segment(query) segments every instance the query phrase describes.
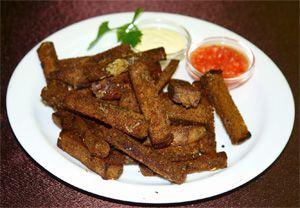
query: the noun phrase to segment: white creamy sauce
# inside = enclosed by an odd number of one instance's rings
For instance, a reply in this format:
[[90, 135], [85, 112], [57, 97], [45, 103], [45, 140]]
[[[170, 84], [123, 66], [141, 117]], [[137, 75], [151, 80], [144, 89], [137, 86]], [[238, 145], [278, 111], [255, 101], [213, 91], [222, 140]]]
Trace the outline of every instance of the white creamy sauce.
[[169, 29], [159, 28], [145, 28], [141, 30], [143, 35], [142, 36], [141, 41], [135, 48], [139, 51], [143, 51], [159, 47], [164, 47], [166, 52], [166, 54], [170, 54], [178, 52], [183, 49], [184, 49], [185, 45], [185, 38], [180, 34], [174, 31]]

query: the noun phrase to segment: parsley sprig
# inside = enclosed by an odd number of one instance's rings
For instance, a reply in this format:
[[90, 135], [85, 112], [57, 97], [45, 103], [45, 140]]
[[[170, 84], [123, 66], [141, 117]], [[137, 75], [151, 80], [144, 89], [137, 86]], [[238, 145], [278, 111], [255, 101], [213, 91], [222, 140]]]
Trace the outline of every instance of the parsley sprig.
[[135, 24], [136, 19], [137, 19], [144, 10], [141, 8], [139, 8], [135, 10], [135, 12], [133, 18], [131, 22], [115, 28], [110, 28], [109, 26], [109, 22], [107, 21], [104, 22], [99, 26], [97, 35], [95, 39], [89, 44], [88, 50], [95, 46], [102, 36], [109, 32], [114, 31], [116, 31], [117, 37], [118, 42], [120, 42], [124, 44], [128, 44], [134, 47], [141, 41], [142, 32], [139, 29]]

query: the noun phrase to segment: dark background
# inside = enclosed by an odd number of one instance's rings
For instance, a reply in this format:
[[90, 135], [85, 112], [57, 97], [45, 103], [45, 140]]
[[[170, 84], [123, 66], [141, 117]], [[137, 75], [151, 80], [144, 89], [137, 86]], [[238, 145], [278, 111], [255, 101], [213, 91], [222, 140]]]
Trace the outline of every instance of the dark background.
[[225, 27], [243, 36], [264, 51], [279, 67], [287, 79], [292, 89], [294, 95], [296, 108], [296, 118], [294, 128], [289, 142], [281, 155], [276, 162], [257, 178], [237, 189], [213, 198], [184, 204], [182, 205], [197, 207], [260, 207], [264, 206], [277, 207], [299, 207], [299, 130], [298, 125], [299, 65], [299, 5], [298, 1], [290, 2], [222, 2], [183, 1], [113, 1], [39, 2], [1, 2], [1, 207], [84, 207], [88, 206], [121, 207], [137, 204], [122, 203], [89, 194], [70, 186], [51, 175], [30, 158], [17, 141], [9, 125], [6, 113], [5, 98], [9, 79], [17, 64], [32, 47], [47, 36], [68, 25], [87, 18], [114, 12], [132, 11], [139, 7], [143, 7], [147, 11], [156, 11], [176, 13], [192, 16], [212, 22]]

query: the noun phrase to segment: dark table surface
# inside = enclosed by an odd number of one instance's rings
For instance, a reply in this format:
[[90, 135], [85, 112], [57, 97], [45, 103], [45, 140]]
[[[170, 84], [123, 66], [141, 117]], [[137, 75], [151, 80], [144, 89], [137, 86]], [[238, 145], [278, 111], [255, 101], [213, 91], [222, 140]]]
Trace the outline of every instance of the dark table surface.
[[[70, 24], [91, 17], [116, 12], [132, 11], [138, 7], [142, 7], [149, 11], [158, 11], [183, 14], [206, 20], [225, 27], [243, 36], [263, 50], [279, 67], [288, 81], [293, 92], [296, 106], [298, 106], [299, 82], [299, 7], [298, 1], [290, 2], [211, 2], [189, 1], [144, 1], [102, 1], [94, 2], [90, 1], [62, 2], [1, 2], [1, 207], [102, 207], [129, 207], [137, 204], [124, 203], [88, 194], [65, 183], [56, 178], [39, 166], [24, 150], [17, 141], [10, 127], [6, 112], [5, 98], [8, 83], [11, 75], [18, 63], [29, 50], [40, 41], [54, 32]], [[294, 128], [288, 144], [278, 159], [265, 171], [252, 181], [230, 192], [209, 199], [181, 204], [182, 206], [205, 207], [260, 207], [264, 206], [279, 207], [299, 207], [299, 145], [298, 108], [296, 107], [296, 118]]]

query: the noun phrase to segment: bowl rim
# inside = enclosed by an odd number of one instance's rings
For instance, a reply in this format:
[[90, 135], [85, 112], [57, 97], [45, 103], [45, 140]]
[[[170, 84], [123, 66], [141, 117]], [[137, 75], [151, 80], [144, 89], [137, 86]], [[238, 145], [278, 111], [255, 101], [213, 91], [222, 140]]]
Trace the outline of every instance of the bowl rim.
[[[155, 17], [157, 18], [150, 18], [138, 20], [136, 23], [138, 27], [144, 23], [151, 22], [156, 23], [154, 22], [161, 23], [159, 22], [164, 23], [170, 24], [181, 29], [185, 34], [186, 35], [182, 35], [187, 42], [186, 43], [184, 48], [177, 52], [166, 54], [169, 56], [176, 56], [182, 54], [186, 51], [191, 47], [192, 39], [191, 35], [187, 29], [183, 26], [181, 24], [177, 24], [177, 23], [171, 20], [159, 17]], [[140, 51], [135, 48], [133, 48], [137, 51]]]
[[[239, 81], [244, 79], [246, 80], [250, 78], [253, 73], [255, 66], [256, 59], [254, 54], [250, 47], [249, 47], [242, 41], [234, 39], [229, 37], [221, 36], [214, 36], [210, 37], [204, 38], [199, 42], [195, 44], [196, 43], [192, 44], [197, 46], [195, 47], [198, 48], [202, 46], [203, 45], [209, 45], [214, 43], [220, 43], [223, 45], [228, 45], [228, 41], [239, 46], [242, 50], [239, 50], [248, 58], [249, 62], [249, 65], [246, 71], [238, 76], [229, 78], [223, 78], [228, 82], [232, 82]], [[190, 57], [191, 49], [191, 44], [190, 47], [186, 50], [186, 54], [185, 55], [188, 66], [197, 77], [201, 77], [204, 73], [203, 73], [199, 71], [194, 67], [190, 61]], [[212, 43], [208, 43], [208, 42], [212, 42]]]

